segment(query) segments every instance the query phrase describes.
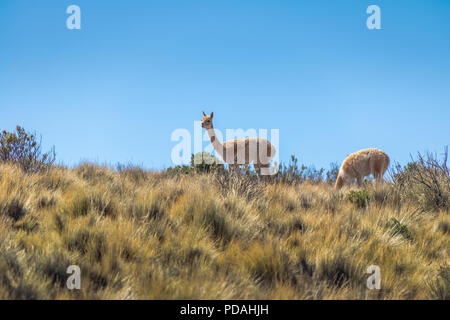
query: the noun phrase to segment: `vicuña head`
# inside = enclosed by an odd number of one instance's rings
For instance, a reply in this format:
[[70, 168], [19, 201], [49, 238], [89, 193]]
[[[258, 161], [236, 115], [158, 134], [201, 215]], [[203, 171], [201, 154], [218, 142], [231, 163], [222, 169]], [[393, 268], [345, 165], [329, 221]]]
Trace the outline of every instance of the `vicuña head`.
[[202, 128], [208, 129], [212, 129], [213, 128], [212, 121], [214, 113], [213, 111], [211, 114], [212, 115], [206, 115], [204, 111], [203, 113], [202, 124]]
[[372, 174], [377, 183], [381, 182], [384, 174], [388, 167], [390, 162], [388, 155], [384, 152], [375, 148], [367, 148], [351, 154], [345, 159], [340, 168], [335, 185], [335, 189], [341, 189], [345, 183], [350, 184], [356, 179], [359, 186], [361, 185], [363, 177], [368, 176]]
[[241, 165], [248, 165], [251, 163], [261, 172], [261, 168], [268, 170], [270, 166], [269, 162], [275, 154], [275, 148], [267, 139], [261, 138], [245, 138], [229, 140], [223, 143], [218, 140], [216, 136], [212, 120], [213, 120], [214, 113], [212, 112], [209, 116], [203, 111], [202, 128], [206, 129], [210, 138], [211, 143], [218, 155], [222, 158], [225, 163], [229, 165], [229, 169], [233, 168], [236, 169]]

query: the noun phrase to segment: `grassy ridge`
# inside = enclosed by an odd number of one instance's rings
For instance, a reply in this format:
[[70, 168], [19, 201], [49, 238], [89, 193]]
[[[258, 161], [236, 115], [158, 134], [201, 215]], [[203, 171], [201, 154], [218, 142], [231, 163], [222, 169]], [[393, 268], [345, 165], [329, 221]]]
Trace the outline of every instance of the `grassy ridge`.
[[[263, 182], [247, 177], [229, 176], [225, 179], [212, 173], [204, 174], [170, 175], [163, 172], [149, 172], [136, 168], [117, 171], [87, 163], [73, 169], [53, 167], [47, 172], [28, 174], [12, 164], [0, 164], [0, 299], [423, 299], [449, 299], [449, 272], [450, 217], [445, 210], [418, 210], [416, 205], [405, 202], [399, 207], [394, 188], [389, 184], [375, 188], [368, 184], [364, 190], [335, 192], [329, 184], [292, 184]], [[81, 290], [69, 291], [66, 287], [68, 265], [78, 265], [81, 269]], [[366, 268], [377, 264], [381, 269], [381, 290], [368, 290]]]

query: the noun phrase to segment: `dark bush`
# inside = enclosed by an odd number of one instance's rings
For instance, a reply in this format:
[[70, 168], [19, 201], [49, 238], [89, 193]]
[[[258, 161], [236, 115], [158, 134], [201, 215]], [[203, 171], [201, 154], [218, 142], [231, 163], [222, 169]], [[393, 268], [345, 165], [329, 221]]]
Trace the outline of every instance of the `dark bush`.
[[279, 169], [277, 173], [274, 177], [276, 181], [289, 184], [307, 182], [317, 184], [317, 183], [326, 182], [333, 185], [337, 177], [339, 171], [339, 167], [337, 163], [330, 163], [330, 170], [326, 172], [324, 168], [317, 169], [313, 166], [307, 166], [303, 164], [299, 165], [298, 160], [295, 155], [291, 155], [291, 159], [289, 160], [288, 164], [280, 164]]
[[450, 173], [447, 164], [448, 149], [446, 147], [443, 160], [441, 163], [435, 155], [429, 153], [425, 156], [419, 153], [416, 159], [412, 158], [412, 162], [408, 163], [403, 169], [398, 163], [391, 171], [395, 195], [399, 202], [402, 203], [410, 201], [418, 205], [418, 207], [425, 211], [440, 210], [450, 211]]
[[12, 200], [4, 202], [0, 202], [0, 216], [6, 216], [10, 218], [15, 222], [19, 220], [26, 214], [26, 210], [23, 202], [15, 198], [12, 199]]
[[430, 291], [429, 295], [431, 299], [440, 300], [450, 300], [450, 266], [441, 266], [439, 270], [438, 269], [438, 274], [436, 278], [428, 282], [427, 284]]
[[334, 162], [330, 164], [330, 170], [326, 172], [326, 182], [332, 185], [334, 185], [335, 182], [338, 176], [339, 171], [340, 167], [338, 163]]
[[146, 180], [147, 176], [147, 172], [140, 166], [131, 164], [131, 163], [125, 165], [125, 164], [118, 163], [116, 167], [116, 169], [120, 174], [130, 178], [132, 180], [136, 183], [139, 183]]
[[322, 168], [318, 170], [313, 167], [309, 167], [303, 164], [301, 165], [298, 164], [298, 159], [292, 154], [290, 159], [287, 165], [283, 164], [283, 163], [279, 165], [279, 170], [275, 177], [277, 181], [290, 184], [295, 183], [300, 183], [306, 181], [314, 183], [318, 183], [323, 181], [323, 177], [324, 169]]
[[27, 133], [22, 127], [18, 126], [16, 128], [16, 132], [8, 132], [4, 130], [0, 133], [0, 161], [5, 162], [10, 162], [19, 164], [24, 171], [28, 173], [32, 173], [48, 169], [55, 162], [55, 152], [54, 147], [46, 153], [42, 153], [41, 148], [41, 140], [38, 141], [35, 134]]
[[299, 166], [297, 158], [293, 154], [287, 165], [280, 163], [278, 172], [276, 176], [276, 180], [285, 183], [298, 183], [304, 181], [304, 172], [308, 168], [304, 165]]

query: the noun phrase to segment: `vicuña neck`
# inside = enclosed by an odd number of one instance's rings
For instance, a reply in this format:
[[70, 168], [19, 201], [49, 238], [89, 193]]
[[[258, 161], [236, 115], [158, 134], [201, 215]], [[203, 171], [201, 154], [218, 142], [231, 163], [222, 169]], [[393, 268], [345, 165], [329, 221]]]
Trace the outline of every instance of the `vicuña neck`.
[[214, 128], [212, 127], [208, 129], [207, 130], [211, 143], [213, 146], [216, 152], [221, 156], [223, 156], [223, 144], [217, 139]]

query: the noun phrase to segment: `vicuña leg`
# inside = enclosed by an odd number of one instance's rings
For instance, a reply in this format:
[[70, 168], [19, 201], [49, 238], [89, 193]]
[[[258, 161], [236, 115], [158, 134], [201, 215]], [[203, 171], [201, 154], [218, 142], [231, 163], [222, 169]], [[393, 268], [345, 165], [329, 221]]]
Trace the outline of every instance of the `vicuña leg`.
[[359, 177], [356, 177], [358, 187], [361, 187], [362, 185], [362, 177], [358, 176]]
[[[268, 170], [270, 169], [270, 165], [268, 164], [266, 164], [258, 163], [254, 165], [255, 167], [255, 171], [257, 172], [258, 176], [258, 178], [262, 177], [266, 178], [268, 175]], [[261, 174], [264, 172], [266, 174]]]

